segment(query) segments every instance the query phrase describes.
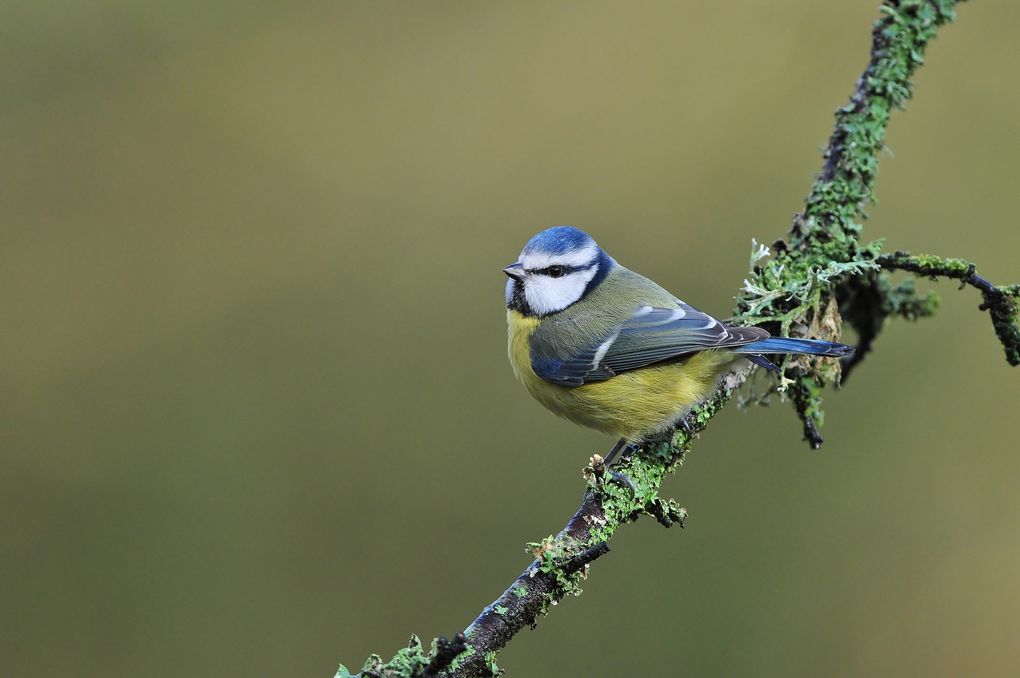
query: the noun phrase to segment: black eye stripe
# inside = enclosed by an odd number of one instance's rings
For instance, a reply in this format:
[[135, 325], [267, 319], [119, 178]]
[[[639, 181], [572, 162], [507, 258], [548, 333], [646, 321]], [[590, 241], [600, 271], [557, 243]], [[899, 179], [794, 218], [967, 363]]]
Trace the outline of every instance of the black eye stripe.
[[553, 265], [537, 269], [525, 269], [528, 273], [540, 275], [549, 275], [555, 269], [560, 269], [564, 275], [584, 270], [590, 267], [588, 266]]

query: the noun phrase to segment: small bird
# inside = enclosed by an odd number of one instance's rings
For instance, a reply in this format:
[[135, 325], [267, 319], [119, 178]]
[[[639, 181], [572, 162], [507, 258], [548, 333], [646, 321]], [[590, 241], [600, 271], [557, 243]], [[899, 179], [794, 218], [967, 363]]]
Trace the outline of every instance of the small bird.
[[516, 375], [532, 396], [548, 409], [573, 422], [620, 438], [609, 457], [627, 445], [652, 439], [674, 428], [692, 407], [712, 393], [720, 377], [735, 360], [744, 358], [769, 369], [777, 369], [763, 354], [804, 354], [839, 357], [853, 352], [850, 346], [821, 340], [773, 337], [763, 328], [730, 326], [688, 305], [651, 280], [618, 264], [587, 233], [570, 226], [558, 226], [542, 231], [528, 241], [516, 262], [505, 267], [509, 358]]

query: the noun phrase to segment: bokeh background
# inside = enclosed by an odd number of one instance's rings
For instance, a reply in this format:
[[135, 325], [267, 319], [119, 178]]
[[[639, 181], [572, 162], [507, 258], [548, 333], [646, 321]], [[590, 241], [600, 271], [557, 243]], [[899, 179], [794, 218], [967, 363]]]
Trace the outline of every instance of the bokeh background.
[[[709, 311], [727, 314], [745, 271], [752, 236], [767, 242], [784, 233], [812, 181], [833, 117], [865, 64], [877, 1], [492, 3], [446, 2], [11, 0], [0, 6], [0, 399], [0, 674], [7, 676], [332, 676], [339, 660], [355, 670], [371, 651], [390, 656], [414, 632], [426, 638], [461, 630], [528, 562], [523, 543], [557, 530], [579, 502], [583, 463], [613, 442], [553, 418], [517, 387], [505, 359], [502, 268], [536, 230], [562, 222], [585, 227], [620, 260]], [[666, 532], [648, 519], [621, 531], [580, 598], [567, 600], [500, 656], [510, 675], [1003, 676], [1020, 674], [1020, 373], [1007, 367], [976, 293], [943, 283], [944, 310], [932, 321], [892, 324], [846, 390], [828, 396], [825, 449], [810, 453], [788, 404], [719, 416], [666, 489], [691, 511], [687, 530]], [[970, 258], [992, 281], [1020, 281], [1016, 158], [1020, 156], [1020, 4], [1005, 0], [967, 3], [930, 49], [909, 110], [893, 119], [867, 237], [886, 237], [889, 246]]]

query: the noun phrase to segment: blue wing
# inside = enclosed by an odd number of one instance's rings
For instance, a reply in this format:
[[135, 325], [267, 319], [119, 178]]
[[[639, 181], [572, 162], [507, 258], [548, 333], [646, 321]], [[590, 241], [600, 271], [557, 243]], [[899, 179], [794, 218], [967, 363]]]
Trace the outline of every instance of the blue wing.
[[575, 386], [606, 380], [621, 373], [660, 363], [676, 360], [700, 350], [737, 347], [768, 338], [768, 331], [754, 327], [731, 327], [677, 299], [678, 306], [674, 308], [641, 307], [625, 321], [609, 331], [600, 339], [568, 356], [541, 356], [533, 353], [532, 367], [536, 374], [547, 381], [566, 386]]

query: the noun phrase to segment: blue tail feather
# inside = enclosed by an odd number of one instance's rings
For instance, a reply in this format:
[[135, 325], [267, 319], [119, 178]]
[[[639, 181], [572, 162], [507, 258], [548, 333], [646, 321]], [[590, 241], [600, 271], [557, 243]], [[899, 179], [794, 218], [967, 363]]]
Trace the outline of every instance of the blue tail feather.
[[849, 355], [854, 351], [853, 347], [838, 343], [820, 340], [779, 337], [770, 337], [770, 338], [736, 347], [732, 350], [737, 353], [758, 354], [805, 354], [835, 357], [841, 357]]

